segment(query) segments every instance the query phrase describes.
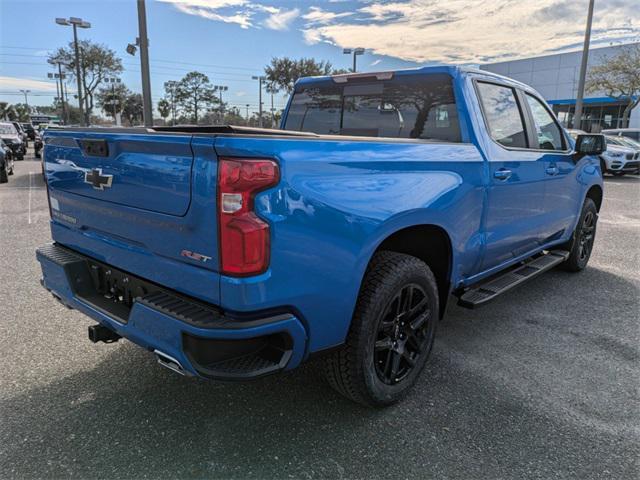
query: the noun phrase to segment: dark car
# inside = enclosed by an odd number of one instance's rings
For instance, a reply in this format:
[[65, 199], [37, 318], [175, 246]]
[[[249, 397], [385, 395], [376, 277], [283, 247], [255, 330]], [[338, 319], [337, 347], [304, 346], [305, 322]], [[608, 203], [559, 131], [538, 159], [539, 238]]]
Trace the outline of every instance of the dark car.
[[31, 123], [22, 123], [21, 125], [23, 129], [26, 133], [29, 139], [30, 140], [35, 141], [36, 139], [36, 131], [34, 127]]
[[11, 150], [0, 138], [0, 183], [8, 183], [8, 175], [13, 175], [14, 171], [14, 164], [13, 155]]
[[10, 123], [12, 123], [18, 132], [24, 142], [26, 147], [28, 147], [28, 143], [29, 137], [28, 135], [22, 126], [22, 124], [18, 122], [14, 121]]
[[11, 150], [13, 159], [18, 160], [23, 160], [27, 149], [25, 142], [13, 123], [9, 122], [0, 122], [0, 137]]
[[43, 147], [43, 142], [42, 138], [40, 134], [34, 130], [34, 152], [35, 158], [41, 158], [41, 151]]

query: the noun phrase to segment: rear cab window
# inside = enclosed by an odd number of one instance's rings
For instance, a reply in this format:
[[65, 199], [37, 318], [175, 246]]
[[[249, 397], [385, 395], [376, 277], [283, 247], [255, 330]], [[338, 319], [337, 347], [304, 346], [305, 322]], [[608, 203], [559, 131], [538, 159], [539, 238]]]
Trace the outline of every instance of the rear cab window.
[[461, 142], [458, 114], [451, 75], [431, 74], [400, 76], [384, 81], [367, 81], [338, 84], [331, 80], [297, 86], [292, 99], [284, 126], [286, 130], [311, 132], [321, 134], [396, 138], [424, 139], [451, 142]]

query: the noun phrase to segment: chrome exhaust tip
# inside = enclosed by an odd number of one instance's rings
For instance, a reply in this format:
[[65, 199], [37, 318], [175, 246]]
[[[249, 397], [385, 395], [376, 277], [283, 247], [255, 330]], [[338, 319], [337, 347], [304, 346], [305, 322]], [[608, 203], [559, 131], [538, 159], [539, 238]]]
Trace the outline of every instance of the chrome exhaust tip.
[[157, 361], [160, 365], [181, 375], [185, 376], [186, 372], [178, 360], [156, 349], [152, 352], [155, 354]]

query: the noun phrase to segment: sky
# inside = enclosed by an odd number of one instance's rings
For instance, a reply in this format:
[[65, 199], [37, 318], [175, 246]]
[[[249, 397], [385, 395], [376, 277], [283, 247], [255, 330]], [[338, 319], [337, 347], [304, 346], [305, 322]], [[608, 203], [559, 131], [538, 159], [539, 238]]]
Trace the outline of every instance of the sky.
[[[335, 68], [351, 68], [351, 58], [341, 52], [343, 48], [363, 47], [367, 50], [358, 60], [358, 71], [388, 70], [435, 64], [475, 65], [581, 49], [583, 40], [588, 0], [257, 0], [146, 0], [153, 102], [163, 97], [163, 83], [168, 80], [177, 80], [193, 69], [207, 74], [214, 85], [229, 86], [222, 100], [245, 111], [248, 103], [250, 113], [258, 108], [258, 83], [250, 78], [261, 73], [272, 57], [310, 57], [331, 62]], [[0, 100], [15, 103], [25, 101], [19, 90], [29, 89], [29, 105], [50, 105], [55, 95], [55, 83], [46, 76], [53, 69], [46, 62], [46, 54], [72, 40], [72, 29], [55, 24], [55, 17], [79, 17], [91, 23], [91, 29], [79, 30], [79, 36], [108, 46], [122, 58], [125, 68], [121, 80], [134, 91], [141, 91], [139, 54], [133, 57], [125, 52], [126, 45], [134, 42], [138, 34], [136, 0], [0, 0]], [[591, 47], [640, 41], [640, 11], [637, 0], [596, 0]], [[275, 108], [282, 108], [286, 100], [283, 95], [275, 95]], [[271, 99], [265, 97], [266, 108], [270, 108]], [[75, 90], [70, 82], [69, 93]]]

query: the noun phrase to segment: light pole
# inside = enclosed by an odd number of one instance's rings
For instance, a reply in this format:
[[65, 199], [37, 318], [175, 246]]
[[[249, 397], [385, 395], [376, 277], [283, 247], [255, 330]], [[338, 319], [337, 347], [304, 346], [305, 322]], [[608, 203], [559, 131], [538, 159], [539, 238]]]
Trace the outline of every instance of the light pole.
[[263, 117], [262, 119], [263, 112], [262, 91], [262, 87], [263, 83], [266, 79], [266, 77], [264, 76], [252, 76], [253, 81], [254, 80], [258, 80], [259, 82], [259, 127], [262, 128], [263, 126]]
[[145, 126], [149, 127], [153, 125], [152, 101], [151, 96], [150, 77], [149, 64], [148, 43], [146, 16], [145, 0], [137, 0], [139, 32], [139, 40], [142, 80], [144, 119]]
[[343, 54], [346, 54], [353, 55], [353, 63], [352, 72], [356, 73], [356, 59], [358, 55], [360, 55], [364, 54], [365, 50], [364, 48], [358, 47], [359, 48], [350, 49], [352, 48], [347, 48], [343, 49]]
[[86, 124], [85, 114], [83, 105], [82, 82], [80, 72], [80, 58], [77, 34], [77, 28], [87, 29], [91, 27], [90, 23], [82, 20], [81, 18], [71, 17], [69, 19], [61, 18], [56, 18], [55, 20], [57, 24], [64, 26], [73, 26], [76, 74], [77, 80], [78, 98], [81, 126]]
[[594, 0], [590, 0], [588, 10], [587, 22], [584, 41], [581, 65], [580, 71], [577, 96], [573, 122], [573, 128], [577, 129], [581, 129], [581, 122], [586, 75], [587, 68], [588, 64], [589, 48], [593, 15], [594, 5]]
[[31, 91], [29, 90], [22, 90], [21, 88], [20, 92], [24, 94], [25, 99], [25, 103], [27, 107], [27, 111], [29, 112], [28, 95]]
[[111, 83], [111, 100], [114, 122], [117, 126], [119, 124], [116, 109], [117, 105], [116, 101], [115, 84], [121, 82], [121, 78], [109, 77], [105, 79], [105, 83]]
[[249, 108], [250, 104], [246, 104], [246, 121], [248, 127], [249, 125]]
[[55, 79], [56, 83], [56, 89], [57, 95], [56, 99], [60, 102], [60, 104], [62, 111], [62, 121], [66, 124], [66, 113], [64, 93], [62, 81], [65, 75], [61, 73], [61, 68], [60, 63], [58, 63], [59, 73], [48, 73], [47, 76], [50, 79]]
[[271, 98], [271, 128], [275, 128], [275, 117], [274, 98], [274, 92], [272, 91], [270, 92]]
[[228, 90], [228, 86], [220, 85], [216, 85], [213, 87], [214, 91], [218, 91], [219, 93], [220, 109], [219, 107], [220, 115], [220, 123], [222, 124], [224, 121], [224, 110], [222, 94], [223, 92]]

